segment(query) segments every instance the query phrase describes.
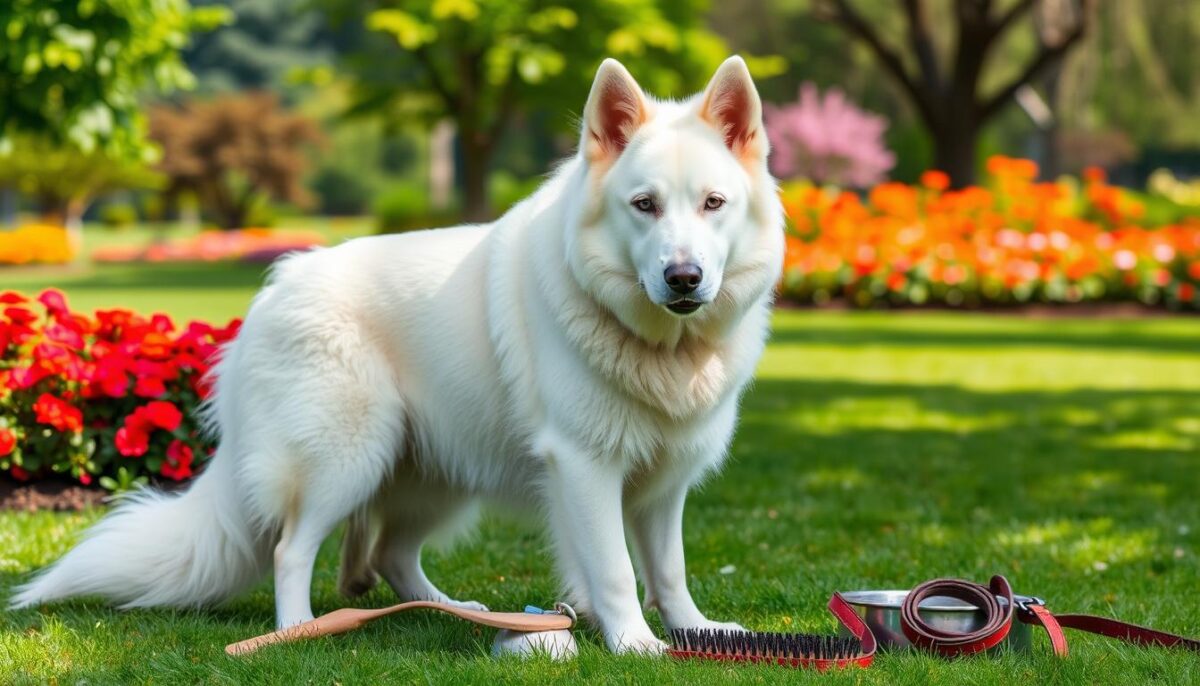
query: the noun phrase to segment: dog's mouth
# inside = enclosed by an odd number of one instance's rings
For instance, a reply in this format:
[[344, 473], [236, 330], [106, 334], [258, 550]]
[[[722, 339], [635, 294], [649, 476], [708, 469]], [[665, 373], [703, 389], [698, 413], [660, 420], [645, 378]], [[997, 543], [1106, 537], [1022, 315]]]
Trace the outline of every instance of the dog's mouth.
[[676, 314], [690, 314], [695, 312], [703, 306], [703, 302], [684, 298], [666, 304], [666, 307], [672, 312]]

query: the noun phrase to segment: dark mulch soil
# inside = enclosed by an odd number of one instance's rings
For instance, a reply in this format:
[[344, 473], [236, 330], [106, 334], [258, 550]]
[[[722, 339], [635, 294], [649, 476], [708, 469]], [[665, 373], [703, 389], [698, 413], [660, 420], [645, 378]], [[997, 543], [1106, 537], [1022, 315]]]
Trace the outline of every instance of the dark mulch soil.
[[62, 481], [41, 481], [27, 484], [0, 477], [0, 510], [36, 511], [40, 510], [75, 511], [102, 504], [102, 499], [109, 494], [103, 489], [83, 486], [79, 484]]

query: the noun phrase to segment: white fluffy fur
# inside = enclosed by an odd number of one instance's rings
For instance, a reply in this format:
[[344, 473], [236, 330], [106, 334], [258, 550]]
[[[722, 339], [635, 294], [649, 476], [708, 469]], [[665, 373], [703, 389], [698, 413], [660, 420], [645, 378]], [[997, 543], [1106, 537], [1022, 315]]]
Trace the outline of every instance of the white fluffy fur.
[[[569, 597], [595, 620], [612, 650], [660, 650], [638, 603], [629, 534], [647, 592], [644, 604], [659, 610], [667, 627], [714, 626], [697, 608], [687, 589], [681, 531], [687, 489], [721, 464], [735, 427], [739, 395], [750, 378], [767, 334], [770, 299], [782, 257], [782, 215], [768, 171], [757, 95], [740, 58], [729, 59], [705, 94], [677, 104], [647, 99], [620, 64], [605, 61], [585, 112], [582, 148], [538, 192], [493, 224], [362, 239], [286, 259], [277, 267], [218, 366], [213, 418], [222, 439], [215, 461], [183, 496], [142, 495], [116, 508], [77, 547], [18, 591], [11, 603], [20, 607], [76, 595], [100, 595], [127, 606], [194, 606], [218, 602], [255, 582], [273, 561], [279, 626], [311, 619], [310, 581], [318, 545], [341, 522], [350, 520], [343, 553], [342, 589], [350, 594], [366, 590], [381, 574], [402, 598], [445, 597], [420, 570], [420, 547], [429, 534], [469, 515], [479, 501], [530, 508], [544, 515]], [[663, 268], [674, 260], [691, 260], [703, 266], [702, 309], [685, 317], [668, 312]], [[662, 206], [655, 217], [630, 206], [630, 197], [649, 191]], [[705, 196], [716, 191], [728, 201], [717, 211], [704, 210]]]

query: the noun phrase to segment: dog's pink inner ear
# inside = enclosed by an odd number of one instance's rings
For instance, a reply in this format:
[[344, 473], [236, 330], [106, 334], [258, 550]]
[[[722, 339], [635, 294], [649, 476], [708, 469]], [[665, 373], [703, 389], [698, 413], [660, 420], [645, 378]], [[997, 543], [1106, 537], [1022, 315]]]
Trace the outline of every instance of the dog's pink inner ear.
[[597, 74], [585, 112], [585, 144], [588, 158], [593, 161], [613, 160], [626, 148], [636, 131], [648, 118], [647, 104], [640, 88], [624, 68], [613, 60], [606, 60]]
[[700, 109], [700, 117], [721, 132], [727, 146], [736, 155], [744, 160], [765, 156], [765, 136], [762, 130], [762, 105], [756, 89], [743, 61], [735, 57], [728, 60], [719, 68], [706, 89]]

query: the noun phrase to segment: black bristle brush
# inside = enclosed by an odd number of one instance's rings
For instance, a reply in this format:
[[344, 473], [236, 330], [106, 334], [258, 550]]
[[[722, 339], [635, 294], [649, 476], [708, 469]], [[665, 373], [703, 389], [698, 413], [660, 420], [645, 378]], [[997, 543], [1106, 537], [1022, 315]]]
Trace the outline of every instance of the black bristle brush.
[[847, 637], [824, 635], [770, 633], [702, 629], [677, 629], [670, 632], [672, 645], [667, 651], [673, 658], [766, 663], [801, 668], [814, 668], [820, 670], [853, 666], [868, 667], [873, 660], [876, 647], [875, 638], [863, 621], [836, 592], [827, 607], [853, 636]]

